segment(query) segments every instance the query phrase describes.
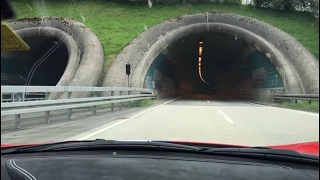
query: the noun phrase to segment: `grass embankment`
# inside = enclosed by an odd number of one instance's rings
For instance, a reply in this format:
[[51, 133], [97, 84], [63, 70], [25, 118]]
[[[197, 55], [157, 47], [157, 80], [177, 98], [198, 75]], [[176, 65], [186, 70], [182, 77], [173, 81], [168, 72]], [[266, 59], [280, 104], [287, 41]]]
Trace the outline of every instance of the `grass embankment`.
[[65, 17], [76, 20], [85, 24], [98, 36], [104, 47], [105, 59], [105, 73], [112, 62], [120, 51], [135, 37], [144, 31], [145, 27], [150, 27], [163, 21], [180, 15], [204, 12], [225, 12], [234, 13], [251, 17], [264, 21], [286, 32], [295, 38], [307, 48], [319, 59], [319, 28], [315, 18], [309, 14], [296, 12], [283, 12], [267, 9], [257, 9], [251, 6], [206, 3], [204, 4], [187, 4], [165, 5], [154, 5], [150, 9], [147, 2], [143, 5], [139, 5], [132, 3], [123, 4], [104, 0], [89, 0], [75, 1], [76, 3], [72, 5], [71, 1], [45, 1], [46, 10], [32, 3], [33, 1], [12, 0], [12, 5], [17, 13], [17, 18], [22, 18], [39, 16], [43, 15], [50, 16], [56, 16]]
[[319, 102], [311, 102], [310, 106], [309, 103], [306, 101], [302, 101], [304, 102], [298, 102], [297, 104], [294, 102], [285, 102], [280, 105], [283, 107], [293, 109], [304, 110], [308, 111], [319, 112]]

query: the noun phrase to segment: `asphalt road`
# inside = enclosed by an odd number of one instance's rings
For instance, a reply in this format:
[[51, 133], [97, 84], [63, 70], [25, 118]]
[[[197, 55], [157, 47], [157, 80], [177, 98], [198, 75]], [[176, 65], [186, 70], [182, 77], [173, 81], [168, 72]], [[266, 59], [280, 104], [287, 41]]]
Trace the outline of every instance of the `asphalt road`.
[[241, 102], [228, 99], [218, 99], [213, 96], [201, 95], [189, 95], [191, 96], [182, 97], [148, 109], [138, 113], [126, 119], [117, 120], [98, 128], [78, 135], [70, 138], [79, 140], [100, 138], [107, 139], [130, 140], [171, 140], [194, 141], [237, 144], [241, 145], [258, 146], [274, 145], [295, 143], [315, 141], [319, 141], [319, 114], [305, 112], [273, 107]]
[[86, 117], [80, 120], [37, 127], [23, 130], [1, 133], [1, 143], [18, 143], [47, 142], [67, 140], [80, 140], [101, 138], [105, 139], [128, 140], [171, 140], [194, 141], [222, 143], [255, 146], [263, 146], [306, 142], [319, 141], [319, 114], [273, 107], [254, 104], [228, 99], [219, 99], [213, 96], [203, 95], [190, 95], [171, 100], [157, 100], [155, 105], [148, 108], [135, 108], [113, 112], [97, 116]]

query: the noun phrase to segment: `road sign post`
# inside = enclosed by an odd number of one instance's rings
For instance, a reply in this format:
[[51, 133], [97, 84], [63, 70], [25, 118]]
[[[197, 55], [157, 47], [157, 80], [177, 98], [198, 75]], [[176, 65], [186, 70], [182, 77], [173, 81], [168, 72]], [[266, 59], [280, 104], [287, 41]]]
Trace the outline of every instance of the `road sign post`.
[[128, 77], [128, 88], [129, 86], [129, 78], [131, 71], [131, 66], [128, 62], [128, 64], [126, 64], [126, 73]]
[[[130, 87], [129, 82], [129, 78], [131, 71], [131, 66], [128, 62], [126, 65], [126, 73], [128, 77], [128, 87]], [[131, 102], [129, 100], [128, 105], [129, 108], [131, 106]], [[130, 91], [128, 91], [128, 95], [130, 95]]]

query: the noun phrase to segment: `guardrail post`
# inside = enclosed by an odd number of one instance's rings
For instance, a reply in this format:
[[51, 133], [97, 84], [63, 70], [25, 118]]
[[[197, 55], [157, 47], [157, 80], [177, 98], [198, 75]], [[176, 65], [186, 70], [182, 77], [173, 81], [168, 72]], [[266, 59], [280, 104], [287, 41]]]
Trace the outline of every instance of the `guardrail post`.
[[20, 128], [20, 119], [21, 115], [20, 114], [16, 114], [15, 117], [15, 122], [16, 120], [15, 124], [15, 128], [18, 129]]
[[297, 100], [295, 100], [295, 104], [297, 104]]
[[45, 100], [49, 100], [50, 93], [48, 92], [46, 92], [45, 95]]
[[[71, 120], [72, 110], [72, 108], [68, 109], [68, 120]], [[68, 92], [68, 99], [71, 99], [72, 93], [73, 92]]]
[[[18, 129], [20, 128], [20, 122], [21, 114], [16, 114], [15, 117], [15, 122], [16, 120], [15, 124], [15, 128]], [[20, 96], [21, 98], [20, 93], [15, 93], [17, 94], [12, 94], [12, 96], [14, 99], [12, 102], [16, 101], [17, 102], [21, 101], [20, 100]]]
[[22, 98], [21, 96], [23, 103], [25, 100], [25, 92], [21, 93]]
[[11, 96], [11, 102], [14, 102], [15, 98], [15, 93], [12, 93]]
[[[131, 107], [131, 101], [128, 101], [128, 107]], [[131, 93], [130, 89], [128, 92], [128, 95], [132, 94]]]
[[[123, 103], [121, 101], [120, 104], [120, 110], [122, 110]], [[120, 91], [120, 96], [122, 96], [122, 91]]]
[[[46, 123], [49, 124], [50, 122], [50, 118], [49, 120], [50, 116], [50, 111], [46, 111], [45, 114], [46, 117], [45, 118]], [[45, 100], [49, 100], [49, 96], [50, 94], [51, 93], [47, 92], [45, 94]]]
[[[114, 110], [114, 103], [111, 103], [111, 112], [115, 111]], [[114, 91], [111, 91], [111, 96], [114, 96]]]
[[311, 100], [309, 100], [309, 105], [311, 105]]
[[[97, 105], [94, 106], [93, 115], [95, 115], [97, 114]], [[93, 92], [93, 97], [98, 97], [97, 92]]]
[[21, 93], [16, 93], [15, 96], [16, 94], [15, 101], [16, 102], [20, 102], [21, 100]]

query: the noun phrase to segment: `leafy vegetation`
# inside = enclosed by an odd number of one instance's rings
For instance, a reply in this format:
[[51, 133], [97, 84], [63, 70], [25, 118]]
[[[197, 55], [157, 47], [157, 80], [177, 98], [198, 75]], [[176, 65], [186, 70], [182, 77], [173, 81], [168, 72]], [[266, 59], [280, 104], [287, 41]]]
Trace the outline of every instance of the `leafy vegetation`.
[[278, 10], [282, 10], [287, 11], [294, 10], [298, 8], [300, 10], [304, 9], [308, 9], [312, 10], [315, 9], [319, 9], [319, 1], [317, 0], [253, 0], [253, 2], [257, 8], [258, 7], [271, 8]]
[[[133, 107], [148, 107], [154, 104], [153, 100], [149, 99], [142, 99], [144, 100], [140, 100], [132, 102], [131, 102], [130, 106]], [[128, 104], [128, 102], [124, 103], [125, 106], [129, 105]]]
[[282, 107], [295, 109], [304, 110], [319, 112], [319, 102], [311, 102], [311, 105], [309, 105], [309, 103], [305, 101], [301, 102], [298, 102], [297, 104], [294, 102], [285, 102], [281, 104]]
[[[154, 104], [153, 100], [149, 99], [142, 99], [144, 100], [140, 100], [131, 102], [130, 106], [133, 107], [148, 107]], [[105, 109], [111, 108], [111, 104], [107, 104], [103, 105], [99, 105], [98, 108]], [[128, 106], [129, 102], [125, 102], [121, 105], [124, 107]], [[115, 106], [115, 107], [119, 107], [120, 105], [120, 103], [116, 103]]]
[[[317, 20], [310, 13], [292, 12], [285, 12], [236, 4], [214, 3], [210, 2], [196, 3], [191, 3], [177, 4], [153, 4], [150, 9], [146, 0], [144, 4], [131, 2], [123, 3], [119, 3], [119, 1], [93, 0], [64, 1], [60, 0], [50, 1], [30, 1], [12, 0], [11, 3], [17, 14], [17, 18], [22, 18], [40, 16], [56, 16], [65, 17], [76, 20], [85, 24], [98, 36], [104, 47], [105, 59], [105, 72], [113, 61], [118, 53], [135, 37], [141, 33], [147, 28], [171, 18], [186, 14], [205, 12], [225, 12], [234, 13], [251, 17], [264, 21], [286, 32], [298, 40], [319, 59], [319, 28]], [[45, 2], [45, 8], [40, 4]]]
[[148, 107], [154, 104], [153, 100], [149, 99], [142, 99], [144, 100], [136, 101], [137, 102], [133, 103], [133, 106], [140, 107]]

